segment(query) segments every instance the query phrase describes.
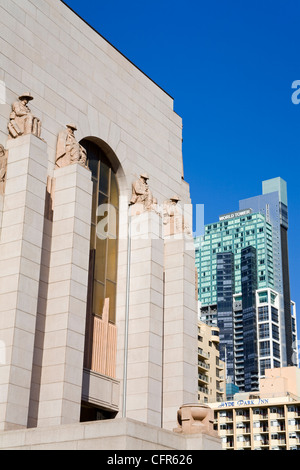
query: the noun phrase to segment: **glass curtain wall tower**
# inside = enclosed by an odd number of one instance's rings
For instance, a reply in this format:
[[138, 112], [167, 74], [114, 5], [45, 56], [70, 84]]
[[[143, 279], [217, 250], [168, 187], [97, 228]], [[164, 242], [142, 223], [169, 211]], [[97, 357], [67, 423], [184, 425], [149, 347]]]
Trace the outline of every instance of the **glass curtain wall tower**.
[[257, 390], [259, 387], [257, 343], [257, 328], [256, 305], [256, 299], [255, 295], [257, 287], [257, 259], [256, 248], [250, 246], [241, 250], [241, 264], [242, 286], [242, 307], [243, 329], [244, 361], [244, 386], [245, 390]]
[[264, 215], [267, 221], [272, 225], [273, 231], [273, 248], [274, 270], [274, 288], [279, 294], [279, 303], [281, 330], [281, 343], [284, 365], [295, 365], [296, 349], [296, 319], [291, 306], [289, 271], [288, 242], [287, 232], [288, 230], [288, 211], [287, 184], [282, 178], [279, 177], [268, 180], [262, 182], [262, 195], [260, 195], [239, 201], [239, 208], [242, 210], [251, 207], [254, 211]]
[[233, 254], [229, 252], [230, 253], [217, 253], [217, 302], [218, 322], [218, 326], [220, 330], [219, 336], [220, 340], [220, 359], [225, 362], [226, 368], [226, 376], [231, 378], [234, 383], [234, 347], [232, 331], [233, 331], [233, 310], [234, 278], [234, 258]]
[[[272, 225], [266, 221], [264, 215], [248, 210], [246, 214], [241, 214], [241, 212], [234, 212], [224, 216], [221, 216], [219, 221], [205, 226], [205, 233], [202, 239], [198, 238], [195, 240], [196, 252], [196, 264], [198, 272], [198, 297], [203, 307], [217, 305], [217, 253], [234, 253], [235, 293], [241, 293], [242, 288], [241, 275], [241, 250], [249, 246], [254, 246], [257, 250], [258, 280], [258, 288], [274, 287], [273, 246]], [[204, 308], [201, 320], [208, 323], [216, 324], [217, 318], [206, 318]]]

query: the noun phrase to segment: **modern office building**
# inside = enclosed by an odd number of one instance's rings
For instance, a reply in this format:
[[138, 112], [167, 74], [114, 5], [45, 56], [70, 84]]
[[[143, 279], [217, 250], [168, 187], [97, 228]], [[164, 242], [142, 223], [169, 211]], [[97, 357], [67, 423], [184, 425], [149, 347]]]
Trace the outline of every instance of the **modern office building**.
[[300, 371], [296, 366], [266, 370], [266, 377], [260, 381], [260, 391], [248, 394], [242, 393], [235, 394], [231, 400], [211, 405], [215, 413], [215, 428], [221, 437], [224, 450], [300, 450], [300, 399], [299, 395]]
[[[250, 246], [254, 246], [257, 250], [258, 278], [257, 280], [259, 288], [268, 287], [274, 287], [273, 245], [272, 226], [262, 214], [256, 213], [249, 209], [248, 210], [229, 213], [220, 217], [218, 222], [211, 224], [205, 225], [205, 233], [203, 238], [197, 238], [195, 247], [196, 251], [196, 264], [198, 271], [198, 289], [199, 299], [203, 307], [217, 304], [217, 253], [233, 253], [234, 257], [234, 287], [235, 293], [241, 293], [242, 289], [241, 258], [241, 249]], [[204, 312], [202, 320], [209, 323], [217, 319], [207, 318]]]
[[258, 359], [257, 349], [258, 350], [257, 326], [256, 305], [256, 299], [255, 294], [257, 287], [257, 259], [256, 248], [250, 246], [241, 250], [241, 265], [242, 287], [242, 311], [243, 333], [244, 365], [244, 390], [257, 390], [259, 386]]
[[272, 225], [273, 237], [274, 289], [280, 294], [281, 340], [283, 358], [285, 365], [293, 365], [296, 340], [295, 333], [294, 317], [291, 311], [291, 303], [289, 273], [288, 236], [288, 209], [287, 186], [286, 182], [282, 178], [279, 177], [268, 180], [262, 182], [262, 195], [260, 195], [239, 201], [239, 207], [242, 211], [250, 206], [254, 212], [258, 212], [264, 215], [267, 221]]
[[206, 404], [213, 402], [223, 402], [226, 398], [225, 375], [225, 363], [220, 359], [219, 344], [219, 328], [210, 326], [200, 321], [198, 323], [198, 402]]
[[[285, 281], [289, 283], [287, 262], [281, 263], [282, 252], [287, 253], [287, 223], [286, 186], [280, 178], [263, 183], [266, 201], [263, 211], [257, 201], [262, 202], [260, 197], [240, 202], [240, 210], [220, 216], [218, 222], [206, 225], [204, 237], [195, 238], [196, 262], [198, 277], [198, 296], [201, 307], [200, 317], [203, 322], [220, 327], [220, 358], [226, 362], [227, 377], [243, 391], [257, 390], [266, 368], [280, 367], [289, 365], [286, 352], [288, 343], [293, 365], [298, 363], [296, 348], [297, 337], [295, 307], [289, 297], [289, 287], [285, 289], [287, 301], [293, 308], [285, 312], [284, 308], [283, 269]], [[281, 233], [284, 246], [282, 250], [279, 237]], [[276, 184], [280, 185], [277, 192], [273, 191]]]
[[174, 112], [172, 98], [60, 0], [11, 0], [0, 3], [0, 83], [1, 87], [0, 134], [0, 448], [128, 449], [137, 448], [150, 449], [219, 448], [219, 438], [204, 435], [191, 443], [190, 437], [172, 430], [178, 426], [177, 412], [184, 403], [193, 403], [198, 407], [197, 302], [195, 296], [195, 266], [193, 242], [188, 236], [186, 228], [192, 222], [178, 210], [180, 204], [190, 204], [189, 184], [183, 179], [182, 142], [182, 119]]

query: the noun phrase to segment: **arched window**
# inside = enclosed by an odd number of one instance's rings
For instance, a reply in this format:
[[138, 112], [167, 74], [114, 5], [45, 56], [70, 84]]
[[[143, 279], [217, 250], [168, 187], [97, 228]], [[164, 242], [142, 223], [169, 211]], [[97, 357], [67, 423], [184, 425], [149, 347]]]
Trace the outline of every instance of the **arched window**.
[[109, 321], [115, 324], [116, 318], [116, 301], [117, 260], [118, 226], [119, 194], [116, 176], [110, 164], [103, 151], [95, 144], [89, 141], [83, 141], [82, 145], [87, 149], [88, 165], [92, 173], [93, 189], [92, 219], [91, 232], [90, 255], [90, 265], [92, 268], [93, 282], [92, 291], [93, 291], [92, 310], [92, 314], [102, 317], [103, 308], [105, 299], [109, 299]]
[[[112, 325], [116, 324], [116, 298], [117, 276], [118, 232], [119, 208], [119, 194], [118, 185], [115, 173], [107, 157], [100, 147], [90, 140], [82, 140], [81, 144], [87, 151], [87, 161], [92, 174], [93, 194], [90, 245], [89, 280], [88, 292], [85, 358], [85, 367], [108, 375], [106, 364], [98, 368], [94, 364], [102, 361], [102, 356], [107, 352], [102, 350], [104, 341], [102, 337], [102, 319]], [[101, 344], [97, 346], [94, 342], [98, 340]]]

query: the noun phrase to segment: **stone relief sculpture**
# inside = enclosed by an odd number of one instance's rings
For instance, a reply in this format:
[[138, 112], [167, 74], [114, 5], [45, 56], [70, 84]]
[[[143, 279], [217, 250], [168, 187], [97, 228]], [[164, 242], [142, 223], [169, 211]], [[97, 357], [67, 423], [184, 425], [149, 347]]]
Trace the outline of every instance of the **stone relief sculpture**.
[[149, 177], [146, 173], [142, 173], [139, 179], [133, 183], [132, 188], [132, 196], [130, 201], [130, 205], [139, 205], [143, 211], [148, 211], [154, 209], [155, 204], [158, 202], [154, 199], [149, 187], [148, 182]]
[[3, 195], [4, 193], [6, 180], [7, 162], [7, 153], [3, 146], [0, 143], [0, 195]]
[[13, 103], [12, 107], [12, 111], [10, 115], [10, 119], [8, 125], [9, 137], [14, 139], [20, 136], [28, 134], [32, 134], [40, 138], [41, 132], [41, 121], [36, 117], [32, 113], [28, 105], [29, 101], [34, 100], [30, 93], [24, 93], [23, 95], [19, 96], [19, 100]]
[[57, 144], [56, 159], [56, 167], [61, 168], [67, 166], [71, 164], [78, 163], [86, 167], [87, 165], [87, 155], [86, 151], [78, 142], [75, 137], [74, 133], [77, 129], [76, 124], [68, 124], [65, 130], [61, 131], [58, 136]]
[[185, 222], [182, 207], [178, 203], [180, 200], [179, 196], [175, 195], [165, 202], [163, 208], [163, 221], [165, 228], [165, 236], [185, 233], [187, 234], [191, 234], [191, 231], [189, 227]]

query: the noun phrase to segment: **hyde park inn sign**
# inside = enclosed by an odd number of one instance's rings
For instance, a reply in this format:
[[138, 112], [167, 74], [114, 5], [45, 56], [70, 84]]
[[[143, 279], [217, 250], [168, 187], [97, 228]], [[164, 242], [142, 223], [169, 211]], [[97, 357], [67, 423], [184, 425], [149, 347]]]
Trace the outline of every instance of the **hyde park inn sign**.
[[269, 404], [269, 400], [268, 399], [264, 399], [258, 398], [260, 399], [250, 400], [244, 400], [234, 401], [222, 402], [218, 407], [218, 408], [237, 407], [247, 406], [256, 405], [264, 405]]

